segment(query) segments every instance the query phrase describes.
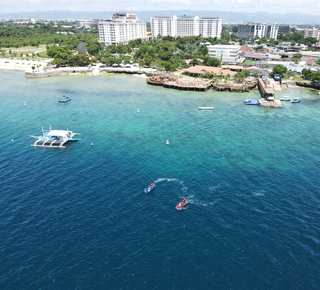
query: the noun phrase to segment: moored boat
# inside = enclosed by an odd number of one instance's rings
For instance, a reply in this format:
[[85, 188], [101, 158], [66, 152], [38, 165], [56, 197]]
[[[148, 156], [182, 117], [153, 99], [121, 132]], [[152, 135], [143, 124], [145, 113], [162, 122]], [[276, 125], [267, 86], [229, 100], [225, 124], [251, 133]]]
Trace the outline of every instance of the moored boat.
[[279, 99], [282, 101], [291, 101], [291, 98], [289, 96], [285, 96], [285, 97]]
[[244, 99], [244, 104], [247, 105], [259, 105], [260, 104], [258, 99]]
[[299, 103], [302, 101], [298, 98], [296, 98], [292, 100], [292, 103]]
[[215, 108], [213, 107], [198, 107], [199, 110], [212, 110]]
[[81, 139], [79, 138], [74, 138], [75, 135], [80, 133], [73, 133], [72, 131], [66, 130], [52, 130], [50, 124], [50, 129], [48, 130], [44, 130], [42, 126], [42, 135], [40, 136], [35, 136], [31, 135], [29, 136], [38, 139], [30, 146], [39, 147], [60, 148], [65, 148], [64, 144], [70, 141], [77, 141]]
[[71, 100], [72, 99], [65, 95], [62, 95], [62, 98], [58, 101], [61, 102], [67, 102]]

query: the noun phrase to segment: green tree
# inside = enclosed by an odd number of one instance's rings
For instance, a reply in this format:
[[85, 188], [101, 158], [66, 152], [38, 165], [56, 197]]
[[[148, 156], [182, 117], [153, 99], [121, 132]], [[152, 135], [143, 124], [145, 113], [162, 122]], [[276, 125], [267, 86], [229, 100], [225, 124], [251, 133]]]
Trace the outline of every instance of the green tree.
[[287, 71], [287, 68], [285, 66], [281, 65], [275, 65], [277, 66], [273, 67], [272, 74], [272, 76], [276, 74], [279, 74], [282, 78]]
[[206, 56], [206, 57], [203, 58], [203, 65], [208, 66], [210, 66], [217, 67], [221, 65], [221, 61], [218, 58]]

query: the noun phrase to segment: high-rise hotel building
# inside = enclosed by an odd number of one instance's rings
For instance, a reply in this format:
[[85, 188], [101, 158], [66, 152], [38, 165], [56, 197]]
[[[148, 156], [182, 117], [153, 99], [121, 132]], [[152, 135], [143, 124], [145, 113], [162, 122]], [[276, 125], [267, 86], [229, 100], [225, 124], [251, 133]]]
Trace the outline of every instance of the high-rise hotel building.
[[100, 42], [107, 45], [116, 44], [128, 44], [129, 40], [134, 40], [139, 38], [146, 39], [147, 37], [146, 23], [138, 21], [137, 15], [129, 13], [117, 13], [113, 15], [112, 20], [104, 21], [100, 21], [98, 27], [99, 25], [99, 30]]
[[239, 38], [251, 40], [257, 36], [260, 38], [265, 37], [268, 39], [272, 38], [276, 40], [278, 37], [279, 32], [284, 34], [289, 32], [289, 25], [268, 24], [258, 23], [246, 23], [244, 24], [239, 24], [238, 26], [238, 30], [237, 35]]
[[151, 28], [151, 32], [153, 37], [157, 37], [158, 35], [165, 36], [180, 37], [193, 36], [214, 37], [221, 38], [222, 22], [222, 18], [208, 18], [210, 17], [201, 18], [197, 15], [193, 17], [191, 16], [183, 16], [177, 17], [175, 14], [172, 18], [168, 17], [150, 17]]

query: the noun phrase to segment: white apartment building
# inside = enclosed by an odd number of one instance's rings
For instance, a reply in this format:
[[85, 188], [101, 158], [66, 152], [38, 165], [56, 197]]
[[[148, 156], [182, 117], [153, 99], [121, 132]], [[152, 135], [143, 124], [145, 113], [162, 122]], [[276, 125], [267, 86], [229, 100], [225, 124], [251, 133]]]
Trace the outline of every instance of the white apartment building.
[[312, 29], [306, 29], [305, 32], [305, 36], [304, 36], [305, 38], [309, 37], [316, 38], [318, 40], [320, 40], [320, 29], [316, 29], [314, 26]]
[[[238, 29], [237, 36], [240, 38], [245, 39], [249, 39], [249, 40], [254, 38], [257, 36], [260, 38], [265, 37], [269, 39], [272, 38], [276, 40], [278, 36], [279, 29], [279, 25], [275, 24], [271, 24], [253, 23], [248, 23], [244, 24], [240, 24], [238, 25]], [[284, 26], [285, 29], [288, 26]], [[281, 25], [280, 28], [281, 30]]]
[[208, 54], [210, 57], [214, 57], [218, 58], [221, 62], [232, 63], [236, 62], [240, 57], [241, 50], [241, 46], [237, 45], [220, 45], [219, 44], [215, 45], [207, 46], [208, 50]]
[[113, 15], [112, 20], [106, 21], [100, 21], [98, 25], [99, 29], [100, 42], [107, 45], [116, 44], [128, 44], [129, 41], [140, 38], [145, 40], [147, 37], [146, 23], [138, 21], [137, 15], [128, 13], [117, 13]]
[[191, 16], [185, 16], [177, 17], [175, 14], [172, 18], [168, 17], [150, 17], [151, 28], [151, 32], [153, 37], [157, 37], [158, 35], [165, 36], [180, 37], [193, 36], [197, 36], [201, 35], [204, 37], [214, 37], [221, 38], [222, 22], [222, 18], [201, 18], [197, 15], [193, 17]]

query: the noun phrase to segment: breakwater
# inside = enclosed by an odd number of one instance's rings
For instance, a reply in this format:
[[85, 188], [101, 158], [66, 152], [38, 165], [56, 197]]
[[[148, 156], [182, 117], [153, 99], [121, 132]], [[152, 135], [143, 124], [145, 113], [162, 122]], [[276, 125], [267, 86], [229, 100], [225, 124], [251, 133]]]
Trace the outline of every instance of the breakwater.
[[257, 82], [251, 82], [247, 84], [236, 84], [232, 83], [232, 84], [213, 83], [212, 88], [218, 91], [230, 90], [228, 91], [232, 92], [249, 92], [249, 91], [257, 86]]
[[320, 83], [318, 82], [314, 82], [300, 81], [296, 81], [296, 85], [298, 86], [307, 87], [315, 89], [320, 90]]
[[167, 88], [172, 88], [182, 90], [204, 91], [206, 91], [211, 87], [211, 83], [210, 81], [206, 81], [194, 79], [179, 79], [178, 77], [172, 76], [151, 76], [147, 78], [147, 83], [151, 85], [161, 85]]

